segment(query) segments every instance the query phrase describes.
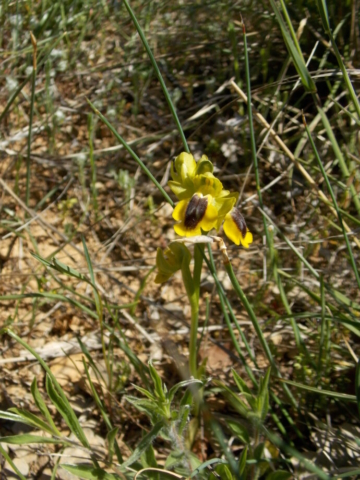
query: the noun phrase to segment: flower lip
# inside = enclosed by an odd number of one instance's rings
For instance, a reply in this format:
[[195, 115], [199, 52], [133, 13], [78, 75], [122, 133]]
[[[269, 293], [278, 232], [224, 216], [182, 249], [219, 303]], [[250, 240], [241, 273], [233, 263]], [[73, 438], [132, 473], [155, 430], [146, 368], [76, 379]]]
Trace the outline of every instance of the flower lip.
[[230, 213], [232, 219], [240, 231], [243, 237], [245, 237], [247, 232], [247, 228], [245, 220], [243, 216], [240, 212], [238, 208], [233, 208]]
[[186, 209], [184, 221], [184, 226], [189, 229], [194, 229], [204, 217], [208, 204], [208, 200], [206, 197], [198, 196], [196, 193], [191, 199]]

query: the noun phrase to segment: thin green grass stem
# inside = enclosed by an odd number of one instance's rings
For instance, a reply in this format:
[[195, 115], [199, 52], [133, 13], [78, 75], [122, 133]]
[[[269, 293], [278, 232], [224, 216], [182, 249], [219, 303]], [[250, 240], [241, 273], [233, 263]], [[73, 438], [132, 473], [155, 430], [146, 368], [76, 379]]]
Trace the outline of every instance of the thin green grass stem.
[[28, 480], [22, 474], [13, 461], [10, 455], [9, 454], [0, 444], [0, 453], [3, 457], [9, 464], [14, 471], [19, 477], [20, 480]]
[[31, 79], [31, 95], [30, 104], [29, 127], [27, 143], [27, 151], [26, 174], [26, 185], [25, 202], [26, 206], [29, 206], [30, 194], [30, 186], [31, 166], [31, 162], [30, 157], [31, 153], [32, 133], [33, 118], [34, 114], [35, 92], [36, 81], [37, 65], [37, 44], [36, 39], [32, 33], [30, 33], [32, 46], [33, 46], [33, 69]]
[[325, 299], [325, 293], [323, 276], [321, 276], [320, 283], [321, 306], [321, 323], [320, 332], [319, 351], [318, 355], [317, 376], [317, 380], [316, 385], [318, 385], [320, 381], [321, 377], [323, 360], [323, 350], [325, 339], [326, 320], [325, 315], [325, 310], [326, 306]]
[[[296, 321], [292, 315], [292, 312], [288, 301], [283, 283], [281, 277], [278, 272], [278, 252], [274, 248], [270, 248], [270, 254], [274, 256], [271, 257], [271, 262], [274, 279], [278, 287], [281, 300], [286, 311], [289, 317], [290, 323], [294, 333], [295, 342], [297, 347], [300, 351], [304, 352], [308, 360], [315, 368], [315, 364], [304, 343], [301, 337], [299, 328]], [[273, 231], [270, 231], [270, 241], [273, 245]]]
[[174, 208], [174, 203], [167, 193], [145, 165], [131, 148], [128, 144], [119, 134], [116, 130], [104, 116], [96, 108], [89, 99], [86, 100], [96, 115], [98, 115], [102, 122], [108, 127], [115, 137], [123, 146], [138, 164], [143, 171], [149, 178], [154, 184], [162, 194], [168, 203]]
[[[350, 177], [350, 173], [339, 145], [337, 140], [334, 134], [333, 128], [331, 125], [327, 116], [319, 104], [318, 102], [317, 108], [320, 115], [335, 154], [339, 164], [342, 174], [347, 181]], [[350, 193], [358, 214], [360, 214], [360, 200], [357, 192], [354, 185], [352, 183], [349, 187]], [[319, 163], [317, 151], [314, 142], [310, 141], [313, 149], [319, 165]], [[310, 131], [308, 132], [309, 140], [311, 137]], [[323, 169], [319, 166], [323, 174]], [[338, 214], [338, 208], [337, 211]]]
[[[16, 334], [10, 329], [6, 328], [0, 330], [0, 336], [2, 333], [6, 333], [27, 350], [34, 356], [48, 375], [51, 380], [56, 388], [57, 392], [64, 401], [65, 403], [69, 403], [66, 396], [60, 385], [51, 371], [51, 370], [46, 363], [41, 357], [38, 353]], [[90, 445], [86, 438], [85, 439], [86, 448], [91, 449]]]
[[[13, 93], [10, 97], [4, 109], [0, 115], [0, 123], [6, 115], [14, 101], [24, 87], [33, 76], [33, 72], [31, 72], [18, 87]], [[38, 71], [46, 62], [48, 60], [53, 49], [55, 49], [60, 42], [66, 34], [63, 34], [57, 39], [38, 63], [37, 66]]]
[[102, 351], [104, 360], [106, 367], [109, 381], [111, 377], [111, 368], [107, 354], [106, 347], [104, 331], [104, 326], [103, 303], [100, 295], [96, 285], [95, 277], [90, 257], [84, 237], [82, 235], [82, 240], [85, 258], [87, 263], [88, 268], [95, 301], [96, 310], [98, 318], [100, 328]]
[[[230, 302], [227, 297], [225, 292], [218, 278], [214, 261], [212, 251], [209, 244], [208, 246], [209, 261], [205, 256], [205, 260], [210, 271], [214, 279], [221, 304], [222, 306], [224, 303], [224, 307], [222, 310], [224, 314], [225, 320], [229, 317], [228, 316], [226, 309], [227, 308], [231, 317], [231, 319], [235, 325], [244, 344], [249, 357], [256, 367], [257, 369], [257, 363], [255, 358], [244, 334], [238, 322], [233, 310]], [[228, 324], [229, 329], [233, 334], [230, 319]], [[236, 338], [234, 337], [237, 345]]]
[[[333, 203], [332, 207], [333, 206], [336, 212], [346, 245], [350, 260], [351, 265], [355, 276], [358, 287], [360, 290], [360, 278], [358, 269], [356, 263], [348, 236], [343, 223], [342, 216], [339, 210], [335, 195], [319, 155], [311, 134], [305, 120], [305, 117], [303, 117], [305, 128], [312, 148], [316, 159], [326, 184]], [[355, 191], [354, 204], [355, 202], [355, 197], [359, 203], [359, 200]]]
[[331, 477], [329, 476], [322, 470], [309, 460], [304, 457], [300, 452], [294, 448], [290, 446], [285, 442], [277, 435], [269, 431], [264, 429], [264, 433], [272, 444], [276, 445], [279, 449], [286, 453], [289, 457], [293, 457], [299, 460], [300, 464], [302, 464], [308, 471], [313, 473], [317, 475], [316, 477], [320, 480], [331, 480]]
[[299, 42], [296, 33], [294, 29], [289, 15], [284, 0], [280, 0], [281, 5], [283, 14], [288, 27], [291, 35], [291, 37], [298, 52], [305, 64], [305, 62]]
[[[258, 384], [252, 372], [251, 368], [247, 365], [246, 360], [242, 353], [239, 345], [234, 333], [228, 313], [226, 309], [227, 308], [231, 317], [232, 322], [234, 323], [244, 344], [248, 354], [255, 367], [259, 368], [255, 357], [239, 324], [229, 301], [217, 276], [216, 269], [210, 245], [208, 244], [209, 261], [204, 255], [205, 261], [214, 279], [219, 297], [222, 311], [224, 315], [224, 318], [228, 326], [230, 335], [232, 339], [235, 348], [255, 388], [257, 388]], [[299, 438], [303, 437], [301, 433], [296, 426], [295, 423], [283, 405], [282, 401], [271, 391], [271, 396], [275, 402], [281, 409], [282, 413], [289, 423], [294, 429]], [[280, 420], [275, 413], [271, 413], [273, 419], [282, 433], [286, 435], [286, 430]]]
[[89, 148], [89, 155], [91, 175], [91, 185], [92, 201], [93, 207], [95, 214], [96, 220], [98, 216], [98, 203], [97, 199], [96, 178], [97, 180], [96, 164], [94, 156], [94, 145], [93, 141], [94, 131], [94, 118], [92, 114], [88, 114], [88, 126]]
[[191, 153], [187, 143], [186, 138], [184, 133], [179, 119], [177, 115], [176, 110], [159, 69], [157, 63], [144, 34], [140, 25], [138, 22], [136, 17], [127, 0], [122, 0], [133, 22], [151, 62], [164, 94], [170, 110], [174, 120], [182, 141], [184, 148], [187, 153]]
[[[232, 266], [230, 262], [225, 264], [225, 268], [235, 291], [245, 308], [248, 314], [261, 345], [266, 356], [271, 366], [276, 373], [279, 378], [281, 378], [281, 374], [277, 366], [273, 357], [269, 346], [264, 336], [255, 314], [235, 275]], [[297, 409], [297, 402], [289, 389], [282, 384], [283, 389], [293, 406]]]
[[[257, 193], [261, 210], [264, 210], [261, 190], [260, 179], [255, 136], [252, 111], [251, 87], [250, 72], [249, 59], [248, 55], [247, 38], [245, 25], [243, 22], [243, 35], [244, 47], [245, 63], [246, 85], [247, 96], [248, 102], [247, 101], [248, 110], [249, 124], [250, 136], [252, 159], [254, 167], [256, 186]], [[264, 216], [262, 216], [264, 227], [264, 229], [267, 241], [267, 245], [272, 248], [268, 229], [266, 220]]]
[[360, 120], [360, 106], [358, 98], [351, 81], [336, 43], [335, 38], [331, 30], [327, 7], [326, 0], [317, 0], [317, 3], [322, 21], [325, 32], [329, 36], [333, 49], [335, 55], [340, 68], [348, 91], [352, 101], [355, 109]]

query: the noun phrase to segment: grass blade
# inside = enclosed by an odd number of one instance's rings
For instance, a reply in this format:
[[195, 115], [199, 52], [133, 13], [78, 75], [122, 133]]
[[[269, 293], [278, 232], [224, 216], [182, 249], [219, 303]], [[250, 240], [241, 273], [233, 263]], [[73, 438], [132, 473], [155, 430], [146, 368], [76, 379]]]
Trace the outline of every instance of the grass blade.
[[0, 438], [1, 443], [4, 443], [16, 445], [38, 444], [56, 444], [71, 445], [71, 442], [66, 441], [66, 439], [58, 439], [29, 434], [20, 434], [20, 435], [1, 437]]
[[16, 474], [19, 476], [20, 480], [27, 480], [21, 473], [14, 463], [10, 456], [9, 455], [4, 448], [3, 448], [0, 443], [0, 453], [5, 459], [9, 464]]
[[60, 395], [54, 386], [52, 380], [48, 374], [46, 377], [46, 389], [49, 396], [52, 402], [70, 429], [78, 439], [84, 447], [90, 449], [90, 445], [71, 406], [64, 394]]
[[128, 12], [131, 17], [137, 31], [140, 37], [142, 42], [151, 62], [153, 67], [161, 86], [170, 110], [173, 117], [181, 138], [183, 143], [184, 148], [187, 153], [190, 153], [190, 151], [180, 122], [177, 115], [176, 110], [174, 106], [162, 76], [155, 59], [149, 46], [141, 27], [138, 22], [136, 17], [127, 0], [122, 0]]
[[313, 93], [317, 91], [316, 86], [309, 73], [302, 55], [299, 52], [297, 46], [296, 46], [287, 29], [279, 10], [278, 9], [274, 0], [270, 0], [271, 5], [276, 17], [280, 27], [283, 37], [286, 46], [289, 54], [293, 61], [295, 67], [300, 77], [302, 83], [304, 87], [307, 91]]
[[[316, 146], [313, 140], [310, 132], [306, 123], [305, 117], [303, 115], [303, 120], [308, 137], [316, 159], [326, 184], [332, 200], [334, 208], [337, 214], [339, 223], [341, 228], [349, 255], [350, 261], [359, 289], [360, 289], [360, 278], [358, 270], [354, 256], [351, 247], [348, 236], [343, 223], [342, 216], [339, 210], [335, 195], [332, 188], [324, 167], [319, 156]], [[353, 199], [356, 206], [360, 208], [360, 202], [356, 192], [354, 186], [352, 186]], [[334, 139], [335, 144], [338, 145], [329, 124], [326, 122], [328, 125], [327, 131]]]
[[52, 431], [52, 433], [60, 437], [61, 435], [60, 431], [58, 430], [46, 405], [38, 389], [36, 377], [35, 376], [31, 385], [31, 391], [35, 402], [41, 413], [46, 419]]
[[307, 385], [301, 384], [293, 381], [282, 379], [280, 381], [289, 385], [291, 385], [300, 389], [312, 392], [321, 395], [325, 395], [329, 397], [335, 398], [339, 400], [347, 401], [351, 402], [355, 402], [357, 401], [357, 397], [355, 395], [345, 394], [337, 392], [327, 390], [319, 389], [318, 388]]
[[131, 455], [122, 465], [123, 468], [127, 467], [134, 463], [139, 459], [142, 454], [152, 443], [164, 426], [163, 422], [161, 421], [156, 423], [150, 432], [143, 437], [141, 441], [140, 441]]
[[118, 475], [111, 474], [100, 468], [89, 465], [81, 465], [61, 464], [61, 468], [77, 476], [82, 479], [89, 480], [122, 480]]
[[88, 104], [92, 109], [96, 115], [98, 115], [101, 120], [108, 127], [115, 137], [123, 146], [137, 163], [162, 194], [168, 203], [173, 207], [174, 203], [167, 193], [145, 165], [131, 148], [128, 144], [119, 134], [116, 130], [105, 117], [105, 116], [101, 114], [97, 108], [87, 99]]

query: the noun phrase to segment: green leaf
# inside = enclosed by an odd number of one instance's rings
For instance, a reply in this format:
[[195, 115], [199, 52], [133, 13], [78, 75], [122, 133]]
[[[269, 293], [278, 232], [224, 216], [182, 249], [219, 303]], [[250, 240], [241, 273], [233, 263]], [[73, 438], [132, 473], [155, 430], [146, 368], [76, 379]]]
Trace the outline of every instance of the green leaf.
[[160, 84], [169, 107], [183, 143], [184, 148], [186, 152], [190, 152], [180, 121], [177, 115], [175, 107], [172, 100], [171, 96], [168, 91], [165, 83], [154, 56], [151, 50], [141, 27], [137, 20], [137, 19], [127, 0], [123, 0], [123, 1], [128, 12], [131, 17], [143, 44]]
[[163, 388], [163, 384], [161, 378], [154, 367], [153, 368], [152, 362], [149, 362], [149, 369], [152, 380], [153, 380], [155, 393], [156, 393], [158, 398], [162, 400], [162, 402], [166, 402], [166, 395]]
[[158, 468], [158, 465], [156, 459], [155, 452], [151, 444], [150, 444], [148, 448], [145, 451], [142, 456], [142, 463], [144, 466], [144, 468], [149, 467]]
[[108, 432], [107, 436], [108, 450], [108, 454], [109, 462], [111, 465], [114, 452], [114, 444], [116, 440], [116, 437], [118, 433], [119, 427], [116, 427], [114, 428]]
[[246, 393], [251, 394], [251, 390], [249, 388], [234, 369], [232, 369], [232, 372], [234, 380], [238, 388], [241, 393]]
[[208, 460], [200, 465], [196, 467], [196, 468], [192, 473], [189, 478], [192, 478], [196, 476], [200, 472], [205, 469], [209, 466], [215, 464], [223, 464], [227, 463], [227, 461], [223, 459], [217, 458], [213, 458], [209, 460]]
[[89, 443], [71, 406], [64, 394], [60, 396], [54, 387], [49, 375], [46, 375], [46, 389], [49, 396], [52, 402], [70, 429], [72, 431], [82, 444], [85, 447], [89, 449], [91, 448]]
[[[87, 364], [84, 357], [82, 359], [86, 376], [88, 380], [89, 384], [92, 394], [94, 400], [96, 404], [99, 409], [101, 414], [108, 429], [112, 428], [111, 422], [104, 407], [102, 402], [92, 381]], [[94, 371], [97, 372], [97, 369]]]
[[85, 258], [87, 263], [91, 280], [91, 284], [93, 288], [96, 310], [98, 314], [100, 321], [102, 321], [103, 311], [103, 306], [102, 301], [97, 289], [95, 281], [95, 276], [93, 270], [91, 259], [86, 245], [85, 239], [82, 235], [82, 240]]
[[36, 443], [43, 444], [56, 444], [71, 445], [71, 443], [65, 439], [57, 439], [45, 437], [39, 435], [25, 434], [21, 434], [19, 435], [3, 437], [0, 437], [0, 443], [23, 445]]
[[51, 262], [45, 259], [33, 252], [31, 252], [32, 256], [45, 266], [49, 268], [51, 268], [61, 273], [89, 283], [89, 281], [86, 277], [86, 276], [80, 273], [76, 270], [61, 262], [55, 258], [53, 258]]
[[321, 18], [323, 25], [324, 30], [328, 33], [331, 31], [326, 1], [324, 0], [317, 0], [317, 4]]
[[179, 449], [173, 449], [167, 457], [164, 467], [166, 470], [170, 470], [174, 469], [177, 465], [183, 464], [186, 459], [185, 456], [184, 451]]
[[200, 386], [204, 385], [202, 384], [204, 383], [199, 380], [195, 379], [188, 379], [190, 380], [185, 380], [180, 382], [175, 385], [169, 390], [168, 397], [168, 398], [171, 403], [174, 397], [174, 396], [178, 389], [189, 386], [190, 385], [197, 384]]
[[293, 477], [291, 473], [286, 471], [281, 470], [277, 470], [279, 471], [272, 472], [266, 476], [266, 480], [288, 480]]
[[191, 405], [184, 405], [180, 407], [177, 422], [177, 426], [179, 435], [182, 435], [183, 431], [187, 425], [191, 409]]
[[0, 453], [7, 461], [16, 474], [19, 476], [20, 480], [27, 480], [21, 473], [14, 463], [13, 461], [4, 448], [3, 448], [0, 443]]
[[213, 383], [217, 386], [221, 387], [224, 395], [235, 409], [244, 417], [248, 417], [249, 413], [249, 407], [240, 399], [236, 393], [235, 393], [228, 387], [221, 382], [214, 380]]
[[151, 445], [153, 441], [158, 435], [164, 426], [164, 423], [160, 420], [153, 428], [139, 443], [128, 460], [123, 463], [122, 466], [124, 468], [129, 466], [138, 460], [144, 451]]
[[[133, 384], [133, 387], [138, 391], [148, 398], [152, 401], [155, 402], [156, 400], [156, 398], [147, 390], [142, 387], [136, 386], [138, 385]], [[131, 398], [134, 400], [138, 397], [135, 397], [129, 396], [126, 398]]]
[[315, 387], [313, 387], [295, 382], [283, 379], [278, 379], [281, 381], [288, 384], [304, 390], [310, 391], [317, 394], [326, 395], [326, 396], [336, 398], [340, 400], [356, 402], [357, 398], [355, 395], [345, 394], [338, 392], [331, 391], [325, 390], [321, 390]]
[[[14, 407], [9, 409], [9, 411], [13, 412], [21, 417], [26, 420], [27, 425], [31, 425], [34, 427], [52, 434], [54, 433], [53, 429], [45, 422], [44, 421], [33, 414], [24, 410]], [[61, 435], [56, 429], [56, 435], [62, 436]]]
[[35, 376], [31, 385], [31, 391], [35, 402], [41, 413], [46, 419], [53, 433], [58, 436], [61, 437], [61, 433], [60, 432], [57, 428], [47, 407], [38, 389], [36, 377]]
[[288, 50], [288, 52], [293, 61], [295, 67], [301, 79], [301, 81], [305, 89], [309, 92], [317, 92], [316, 86], [310, 75], [303, 58], [300, 54], [295, 45], [286, 27], [282, 17], [278, 9], [274, 0], [270, 0], [271, 5], [273, 9], [281, 30], [285, 44]]
[[0, 418], [4, 419], [5, 420], [17, 422], [25, 424], [33, 427], [34, 426], [32, 422], [28, 419], [21, 416], [20, 415], [9, 412], [0, 411]]
[[108, 473], [104, 470], [100, 468], [89, 465], [83, 465], [61, 464], [61, 468], [67, 471], [76, 475], [80, 478], [88, 480], [120, 480], [121, 478], [120, 476]]
[[269, 410], [269, 382], [271, 370], [269, 367], [264, 378], [260, 380], [259, 393], [257, 398], [258, 408], [258, 413], [259, 417], [263, 422]]
[[249, 445], [250, 443], [250, 438], [248, 428], [242, 424], [238, 421], [233, 419], [234, 418], [227, 418], [226, 420], [226, 424], [230, 429], [233, 435], [235, 436], [242, 441], [245, 445]]
[[[218, 465], [215, 470], [218, 475], [220, 475], [221, 480], [233, 480], [234, 478], [228, 466], [224, 464], [222, 465]], [[219, 478], [211, 474], [210, 476], [211, 480], [213, 478]]]
[[242, 452], [239, 459], [239, 467], [238, 471], [240, 476], [244, 475], [246, 467], [247, 458], [248, 446], [246, 446]]

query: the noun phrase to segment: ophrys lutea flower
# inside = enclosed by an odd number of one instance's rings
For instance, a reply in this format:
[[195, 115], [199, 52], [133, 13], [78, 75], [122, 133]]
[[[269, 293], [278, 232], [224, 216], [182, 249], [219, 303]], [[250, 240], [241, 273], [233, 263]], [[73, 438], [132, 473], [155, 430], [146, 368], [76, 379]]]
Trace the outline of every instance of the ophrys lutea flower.
[[181, 200], [176, 206], [172, 215], [175, 221], [181, 222], [173, 226], [175, 231], [178, 235], [187, 237], [201, 235], [202, 231], [209, 231], [216, 226], [218, 216], [218, 212], [214, 205], [212, 205], [212, 199], [211, 195], [204, 196], [200, 193], [196, 193], [188, 200]]
[[202, 232], [208, 232], [214, 228], [218, 231], [224, 223], [224, 231], [228, 238], [236, 244], [248, 248], [254, 239], [247, 227], [243, 216], [235, 206], [239, 194], [224, 189], [221, 181], [213, 175], [214, 166], [204, 154], [197, 163], [191, 154], [182, 153], [175, 160], [171, 168], [172, 180], [167, 183], [180, 200], [173, 212], [173, 217], [178, 223], [174, 227], [175, 232], [181, 236], [188, 237], [201, 235]]
[[241, 245], [248, 249], [253, 240], [253, 236], [247, 227], [245, 220], [243, 216], [237, 208], [233, 208], [230, 212], [226, 214], [225, 219], [223, 226], [224, 231], [227, 237], [237, 245]]

